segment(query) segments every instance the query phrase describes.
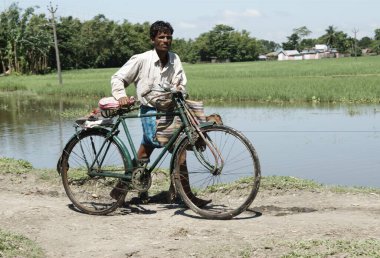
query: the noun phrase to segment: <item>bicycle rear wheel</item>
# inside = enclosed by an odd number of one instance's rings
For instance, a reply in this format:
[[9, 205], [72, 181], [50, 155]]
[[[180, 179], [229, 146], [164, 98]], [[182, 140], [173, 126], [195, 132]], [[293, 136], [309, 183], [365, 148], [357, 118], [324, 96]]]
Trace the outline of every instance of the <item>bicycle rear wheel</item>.
[[[209, 146], [198, 142], [196, 144], [203, 158], [198, 158], [195, 151], [189, 151], [191, 148], [188, 138], [184, 138], [179, 144], [174, 157], [174, 167], [173, 176], [177, 190], [188, 207], [205, 218], [214, 219], [230, 219], [246, 210], [256, 197], [259, 188], [261, 173], [259, 161], [257, 154], [253, 146], [250, 142], [243, 134], [232, 128], [222, 125], [215, 125], [202, 128], [201, 131], [219, 153], [216, 161]], [[211, 165], [214, 169], [207, 168], [204, 164], [205, 162]]]
[[[69, 198], [76, 207], [87, 214], [102, 215], [108, 214], [118, 208], [123, 202], [127, 193], [125, 185], [120, 179], [114, 177], [94, 176], [89, 174], [90, 171], [100, 173], [109, 172], [124, 175], [126, 170], [127, 166], [120, 147], [112, 138], [106, 141], [107, 130], [97, 129], [90, 129], [81, 132], [67, 144], [63, 152], [61, 167], [61, 174], [64, 188]], [[117, 191], [116, 200], [109, 195], [114, 188]]]

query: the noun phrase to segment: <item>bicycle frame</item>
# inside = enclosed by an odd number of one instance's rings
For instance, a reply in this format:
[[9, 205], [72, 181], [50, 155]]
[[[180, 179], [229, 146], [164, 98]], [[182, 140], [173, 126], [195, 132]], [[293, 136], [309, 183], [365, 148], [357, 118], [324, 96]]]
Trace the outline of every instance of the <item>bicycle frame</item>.
[[[137, 161], [137, 166], [133, 164], [132, 160], [138, 161], [136, 149], [129, 131], [126, 119], [135, 118], [161, 116], [178, 116], [181, 118], [182, 124], [173, 134], [167, 143], [160, 152], [158, 156], [148, 168], [146, 167], [147, 172], [150, 173], [155, 169], [164, 156], [170, 149], [174, 149], [173, 153], [175, 153], [175, 145], [181, 134], [183, 133], [190, 139], [192, 139], [191, 134], [193, 129], [192, 124], [194, 127], [194, 122], [186, 113], [186, 108], [183, 103], [184, 99], [178, 96], [173, 98], [177, 104], [177, 108], [171, 112], [157, 112], [148, 114], [130, 113], [119, 115], [115, 123], [112, 125], [111, 130], [102, 126], [97, 127], [108, 131], [107, 136], [98, 153], [95, 153], [95, 158], [92, 164], [90, 164], [86, 161], [89, 176], [98, 176], [122, 178], [127, 180], [131, 179], [132, 172], [137, 167], [142, 166]], [[109, 142], [108, 146], [105, 146], [107, 142], [107, 140], [111, 138], [119, 145], [128, 165], [124, 175], [116, 173], [102, 171], [100, 172], [92, 169], [96, 163], [100, 167], [111, 143]], [[127, 145], [118, 137], [120, 124], [122, 125], [125, 134], [127, 138], [128, 145], [132, 153], [128, 149]], [[194, 142], [192, 142], [193, 150], [197, 153], [198, 159], [204, 161], [201, 154], [195, 149]], [[212, 170], [217, 168], [207, 162], [201, 162]], [[213, 124], [214, 123], [205, 123], [201, 125], [196, 125], [198, 132], [201, 127]], [[171, 165], [172, 167], [173, 162], [172, 160]], [[102, 153], [103, 157], [100, 157]]]

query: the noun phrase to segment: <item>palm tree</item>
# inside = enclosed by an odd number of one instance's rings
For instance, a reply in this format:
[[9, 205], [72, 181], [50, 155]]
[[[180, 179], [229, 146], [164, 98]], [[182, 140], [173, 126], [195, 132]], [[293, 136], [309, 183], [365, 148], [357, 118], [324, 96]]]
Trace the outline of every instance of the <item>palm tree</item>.
[[337, 31], [335, 27], [331, 25], [326, 29], [326, 34], [322, 36], [325, 40], [326, 44], [331, 47], [334, 46], [335, 46], [337, 39]]

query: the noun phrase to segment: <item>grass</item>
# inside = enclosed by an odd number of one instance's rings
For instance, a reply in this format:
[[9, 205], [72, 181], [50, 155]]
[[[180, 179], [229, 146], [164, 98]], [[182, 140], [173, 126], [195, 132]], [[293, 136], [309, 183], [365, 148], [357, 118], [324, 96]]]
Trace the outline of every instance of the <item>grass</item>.
[[0, 229], [0, 257], [16, 257], [23, 258], [21, 257], [30, 258], [34, 258], [45, 257], [43, 250], [34, 242], [27, 238], [21, 235], [11, 233]]
[[[260, 186], [260, 190], [279, 190], [283, 191], [296, 190], [319, 191], [329, 191], [337, 193], [349, 193], [380, 194], [380, 188], [353, 186], [327, 185], [316, 182], [312, 180], [299, 178], [288, 176], [267, 176], [261, 177]], [[0, 157], [0, 173], [12, 173], [16, 174], [35, 173], [39, 175], [39, 179], [47, 181], [57, 181], [57, 174], [56, 170], [50, 169], [34, 169], [29, 161], [20, 160], [4, 157]], [[158, 169], [153, 172], [153, 175], [156, 179], [150, 190], [155, 193], [164, 190], [168, 190], [169, 182], [169, 171], [164, 169]], [[239, 189], [251, 181], [246, 178], [242, 178], [239, 182], [235, 182], [228, 184], [213, 185], [208, 191], [221, 191], [228, 192], [235, 189]], [[82, 177], [79, 173], [77, 177]]]
[[261, 177], [260, 190], [280, 190], [284, 191], [295, 190], [320, 191], [328, 191], [336, 193], [359, 193], [370, 194], [374, 193], [376, 194], [380, 194], [380, 188], [367, 187], [355, 186], [327, 185], [316, 182], [314, 180], [304, 179], [288, 176], [269, 176], [265, 177]]
[[255, 244], [247, 243], [242, 243], [240, 247], [226, 245], [210, 246], [199, 255], [214, 257], [226, 257], [224, 256], [245, 258], [252, 257], [270, 257], [293, 258], [314, 258], [337, 257], [371, 257], [380, 258], [380, 240], [371, 238], [361, 238], [359, 239], [315, 239], [292, 241], [271, 241], [264, 246], [256, 246]]
[[22, 174], [31, 171], [31, 170], [33, 167], [31, 163], [27, 161], [23, 160], [17, 160], [12, 158], [0, 157], [0, 169], [1, 167], [0, 173], [9, 173]]
[[[188, 89], [192, 99], [201, 99], [213, 102], [248, 101], [278, 103], [279, 102], [331, 102], [380, 103], [380, 56], [370, 57], [313, 60], [277, 62], [257, 62], [214, 64], [185, 64], [184, 68], [188, 78]], [[49, 95], [75, 97], [98, 98], [111, 95], [110, 82], [111, 75], [116, 72], [118, 68], [110, 68], [106, 69], [95, 69], [64, 71], [63, 76], [64, 86], [58, 86], [56, 74], [0, 77], [0, 91], [24, 92], [29, 91], [41, 95]], [[134, 87], [128, 87], [128, 94], [135, 94]]]
[[283, 258], [308, 257], [374, 257], [380, 257], [380, 240], [376, 239], [368, 239], [346, 240], [339, 240], [329, 239], [327, 240], [309, 240], [305, 241], [285, 242], [283, 244], [288, 247], [291, 251], [281, 256]]
[[[348, 186], [330, 185], [326, 185], [316, 182], [312, 180], [299, 178], [288, 176], [267, 176], [261, 177], [260, 186], [260, 190], [266, 190], [270, 191], [275, 190], [286, 191], [295, 190], [318, 191], [328, 191], [336, 193], [351, 193], [380, 194], [380, 188]], [[227, 193], [233, 190], [238, 190], [245, 189], [247, 184], [250, 183], [250, 178], [243, 178], [238, 181], [232, 183], [226, 184], [225, 183], [221, 184], [214, 185], [203, 190], [205, 191], [212, 192], [225, 192]]]

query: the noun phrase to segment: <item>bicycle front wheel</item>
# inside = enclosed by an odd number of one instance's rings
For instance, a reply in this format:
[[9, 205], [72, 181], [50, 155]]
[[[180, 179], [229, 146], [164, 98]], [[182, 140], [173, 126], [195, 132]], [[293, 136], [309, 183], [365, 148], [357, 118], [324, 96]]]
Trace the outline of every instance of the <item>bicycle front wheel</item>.
[[[100, 175], [103, 173], [110, 173], [124, 175], [126, 170], [127, 166], [120, 147], [113, 139], [106, 139], [107, 130], [95, 129], [89, 129], [81, 132], [68, 143], [63, 151], [61, 167], [61, 174], [64, 188], [69, 198], [76, 207], [85, 213], [97, 215], [105, 215], [115, 210], [123, 203], [126, 193], [126, 188], [124, 183], [116, 177], [107, 177]], [[88, 174], [95, 171], [98, 175]], [[112, 190], [114, 194], [110, 194]]]
[[203, 140], [196, 143], [198, 151], [191, 151], [191, 145], [188, 138], [184, 138], [179, 144], [174, 157], [174, 167], [173, 176], [177, 190], [188, 207], [202, 216], [211, 219], [230, 219], [246, 210], [251, 204], [255, 198], [259, 189], [260, 180], [261, 174], [259, 160], [256, 152], [252, 144], [243, 134], [232, 128], [222, 125], [215, 125], [201, 128], [203, 134], [209, 141], [209, 145], [204, 144]]

